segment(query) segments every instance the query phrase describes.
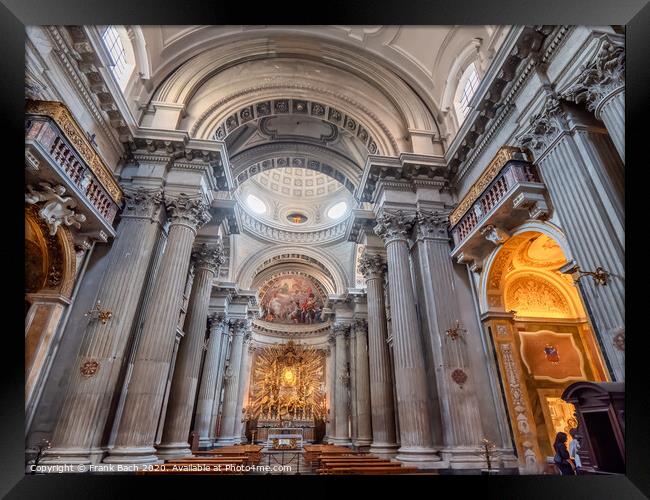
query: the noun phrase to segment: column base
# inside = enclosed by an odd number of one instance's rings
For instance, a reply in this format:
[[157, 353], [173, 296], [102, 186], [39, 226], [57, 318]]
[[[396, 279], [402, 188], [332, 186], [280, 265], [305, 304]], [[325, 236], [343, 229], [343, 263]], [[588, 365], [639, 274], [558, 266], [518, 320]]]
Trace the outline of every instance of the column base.
[[332, 437], [334, 438], [330, 438], [329, 443], [330, 444], [342, 446], [347, 446], [351, 447], [352, 443], [350, 439], [348, 438], [340, 438]]
[[164, 462], [156, 455], [156, 448], [149, 446], [143, 447], [116, 447], [110, 450], [108, 456], [104, 458], [103, 463], [128, 464], [141, 464], [160, 463]]
[[206, 437], [199, 439], [199, 449], [204, 450], [213, 447], [213, 439]]
[[217, 447], [231, 446], [237, 444], [237, 438], [235, 437], [220, 437], [214, 442], [214, 446]]
[[378, 443], [373, 441], [370, 447], [370, 452], [381, 455], [394, 456], [399, 448], [399, 445], [395, 443]]
[[84, 465], [96, 464], [101, 463], [102, 456], [105, 454], [105, 450], [98, 448], [91, 449], [85, 448], [52, 448], [43, 452], [43, 457], [39, 460], [39, 464], [61, 464]]
[[403, 462], [407, 462], [416, 466], [428, 467], [432, 464], [438, 463], [442, 460], [434, 448], [427, 447], [401, 446], [397, 451], [396, 460]]
[[180, 442], [178, 443], [164, 443], [157, 446], [157, 454], [160, 458], [164, 459], [184, 457], [191, 456], [192, 452], [189, 446], [189, 442]]
[[354, 440], [353, 441], [353, 445], [358, 448], [365, 449], [369, 449], [369, 448], [372, 443], [372, 439], [359, 438]]

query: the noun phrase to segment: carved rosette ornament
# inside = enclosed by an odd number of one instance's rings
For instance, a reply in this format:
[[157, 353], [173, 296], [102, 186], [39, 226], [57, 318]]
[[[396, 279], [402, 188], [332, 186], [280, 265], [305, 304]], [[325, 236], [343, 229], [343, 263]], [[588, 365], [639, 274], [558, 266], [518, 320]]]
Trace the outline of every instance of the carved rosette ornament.
[[613, 338], [613, 343], [614, 347], [620, 351], [624, 352], [625, 350], [625, 332], [623, 329], [619, 329], [615, 336]]
[[192, 254], [192, 258], [196, 269], [203, 268], [201, 269], [206, 269], [216, 275], [218, 272], [221, 265], [225, 262], [225, 258], [223, 248], [221, 242], [216, 242], [218, 243], [207, 245], [209, 244], [204, 243], [195, 248]]
[[375, 234], [383, 239], [385, 246], [394, 241], [407, 241], [410, 233], [415, 221], [415, 217], [401, 210], [397, 210], [393, 212], [384, 211], [381, 215], [376, 218], [377, 223], [374, 228]]
[[162, 206], [163, 196], [161, 189], [148, 189], [144, 187], [138, 187], [134, 188], [124, 188], [125, 202], [125, 206], [121, 216], [124, 217], [145, 218], [155, 220], [159, 213]]
[[80, 368], [80, 372], [84, 377], [89, 378], [95, 375], [99, 369], [100, 365], [98, 361], [94, 360], [87, 360]]
[[455, 369], [451, 374], [451, 376], [452, 380], [462, 388], [463, 384], [464, 385], [468, 378], [467, 374], [461, 369]]
[[381, 278], [386, 273], [387, 267], [385, 260], [380, 254], [372, 254], [364, 251], [359, 260], [359, 272], [363, 275], [366, 280], [373, 278]]
[[171, 198], [166, 196], [165, 202], [169, 218], [171, 224], [175, 224], [184, 225], [196, 232], [198, 229], [211, 220], [211, 217], [208, 210], [208, 204], [202, 198], [196, 197], [190, 197], [183, 193]]
[[450, 239], [448, 230], [450, 226], [449, 213], [441, 211], [430, 211], [417, 210], [415, 217], [417, 233], [418, 237], [425, 238], [441, 239], [446, 241]]
[[585, 103], [588, 110], [595, 111], [597, 117], [604, 101], [618, 91], [622, 90], [625, 85], [624, 77], [625, 73], [625, 50], [623, 46], [604, 41], [596, 57], [595, 61], [583, 69], [581, 74], [573, 85], [561, 97], [578, 104]]

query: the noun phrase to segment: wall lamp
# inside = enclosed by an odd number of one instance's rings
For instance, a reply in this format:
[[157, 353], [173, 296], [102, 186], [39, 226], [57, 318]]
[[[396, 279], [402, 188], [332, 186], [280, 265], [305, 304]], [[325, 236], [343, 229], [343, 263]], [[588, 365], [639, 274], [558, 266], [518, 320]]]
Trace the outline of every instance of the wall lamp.
[[597, 285], [606, 286], [609, 281], [610, 277], [610, 273], [600, 266], [596, 267], [595, 271], [582, 271], [577, 264], [566, 270], [563, 273], [572, 275], [575, 281], [579, 281], [582, 277], [587, 276], [591, 276], [594, 280]]

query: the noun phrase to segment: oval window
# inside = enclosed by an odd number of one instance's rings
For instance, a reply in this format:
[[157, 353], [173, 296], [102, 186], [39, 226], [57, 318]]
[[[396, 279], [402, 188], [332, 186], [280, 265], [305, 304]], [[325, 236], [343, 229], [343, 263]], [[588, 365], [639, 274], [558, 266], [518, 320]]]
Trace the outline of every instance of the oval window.
[[262, 214], [266, 212], [266, 206], [264, 202], [260, 199], [254, 195], [249, 194], [246, 200], [248, 205], [250, 209], [254, 211], [255, 213]]
[[330, 208], [327, 213], [328, 217], [332, 219], [337, 219], [343, 216], [347, 211], [347, 203], [343, 201], [337, 203]]

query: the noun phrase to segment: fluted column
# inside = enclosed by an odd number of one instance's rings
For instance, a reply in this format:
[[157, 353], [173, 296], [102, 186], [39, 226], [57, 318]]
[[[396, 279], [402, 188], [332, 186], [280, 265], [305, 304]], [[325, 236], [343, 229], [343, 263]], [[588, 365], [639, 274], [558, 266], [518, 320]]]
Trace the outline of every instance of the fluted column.
[[204, 365], [202, 371], [194, 427], [199, 436], [199, 448], [205, 448], [210, 447], [212, 443], [210, 436], [210, 427], [217, 383], [219, 375], [219, 367], [221, 359], [222, 339], [222, 331], [224, 327], [224, 319], [223, 315], [214, 314], [209, 317], [209, 336]]
[[394, 365], [401, 443], [397, 458], [404, 461], [434, 461], [440, 459], [435, 452], [431, 428], [431, 419], [423, 344], [419, 328], [415, 304], [415, 299], [409, 265], [409, 251], [407, 239], [413, 224], [413, 217], [399, 210], [391, 213], [384, 211], [377, 219], [375, 233], [383, 239], [386, 247], [388, 272], [390, 287], [389, 294], [390, 298], [394, 345]]
[[625, 380], [624, 353], [617, 345], [616, 338], [625, 328], [624, 210], [622, 165], [609, 140], [593, 118], [575, 105], [550, 96], [542, 112], [531, 119], [531, 127], [519, 139], [519, 144], [530, 149], [542, 174], [568, 242], [575, 263], [584, 271], [595, 271], [598, 266], [610, 273], [607, 285], [601, 285], [589, 276], [583, 276], [579, 283], [597, 334], [601, 340], [612, 376], [618, 381]]
[[165, 387], [173, 351], [183, 294], [189, 268], [193, 243], [198, 229], [210, 219], [207, 204], [201, 199], [182, 195], [165, 199], [169, 217], [169, 229], [167, 242], [160, 266], [153, 283], [150, 306], [146, 314], [135, 356], [131, 377], [115, 444], [105, 461], [111, 463], [146, 463], [157, 462], [154, 445], [155, 436], [165, 393]]
[[222, 446], [235, 444], [238, 438], [235, 434], [235, 426], [236, 412], [239, 389], [239, 375], [246, 331], [246, 321], [242, 320], [235, 320], [230, 358], [228, 367], [224, 376], [225, 390], [223, 402], [223, 407], [221, 420], [220, 435], [217, 440], [217, 444]]
[[166, 458], [174, 456], [186, 456], [192, 453], [189, 438], [198, 382], [202, 351], [206, 334], [208, 310], [213, 280], [224, 260], [221, 242], [212, 245], [202, 244], [192, 252], [192, 260], [194, 264], [195, 274], [190, 295], [188, 311], [184, 325], [185, 335], [180, 344], [174, 371], [161, 443], [157, 446], [158, 455]]
[[88, 323], [80, 349], [76, 359], [69, 386], [53, 435], [51, 448], [42, 459], [42, 463], [90, 463], [98, 461], [102, 455], [102, 430], [106, 426], [108, 415], [106, 410], [114, 393], [139, 306], [154, 247], [160, 235], [160, 213], [162, 198], [162, 191], [142, 188], [126, 188], [125, 193], [126, 205], [117, 230], [117, 234], [108, 256], [109, 260], [97, 297], [103, 309], [110, 310], [114, 315], [107, 321], [93, 320]]
[[348, 397], [350, 412], [350, 437], [352, 444], [356, 441], [358, 429], [357, 400], [356, 389], [356, 338], [354, 324], [353, 323], [350, 328], [348, 340], [347, 344], [348, 344], [347, 354], [349, 362], [349, 368], [348, 372], [349, 376], [349, 386]]
[[[420, 276], [421, 289], [418, 293], [422, 299], [422, 313], [428, 327], [428, 339], [425, 343], [430, 350], [434, 366], [429, 379], [435, 381], [442, 420], [443, 456], [457, 467], [479, 466], [485, 462], [478, 453], [483, 433], [475, 382], [475, 373], [469, 363], [466, 338], [452, 338], [445, 333], [456, 326], [460, 316], [453, 275], [453, 263], [450, 257], [449, 219], [447, 211], [428, 211], [418, 210], [416, 214], [415, 246], [418, 256], [418, 267], [416, 271]], [[464, 377], [465, 381], [461, 383], [454, 382]]]
[[328, 336], [328, 355], [326, 363], [327, 371], [327, 383], [328, 413], [328, 420], [326, 424], [326, 434], [325, 441], [331, 443], [335, 433], [335, 422], [336, 418], [335, 411], [336, 406], [335, 401], [336, 375], [336, 356], [335, 345], [336, 337], [332, 331]]
[[218, 371], [217, 372], [217, 379], [214, 396], [214, 402], [212, 408], [212, 414], [210, 422], [209, 437], [213, 445], [216, 440], [219, 415], [222, 401], [222, 394], [225, 383], [225, 376], [227, 360], [230, 350], [231, 340], [233, 336], [233, 331], [229, 322], [225, 321], [223, 325], [221, 340], [221, 351]]
[[335, 412], [336, 416], [334, 437], [330, 442], [340, 445], [351, 445], [349, 433], [349, 401], [348, 396], [350, 375], [348, 369], [347, 348], [346, 343], [350, 326], [348, 324], [337, 323], [332, 327], [335, 335], [336, 365], [335, 394]]
[[253, 351], [251, 335], [249, 331], [244, 340], [244, 344], [242, 350], [242, 359], [239, 374], [239, 387], [237, 399], [237, 404], [235, 414], [235, 428], [234, 433], [237, 443], [243, 442], [242, 439], [245, 426], [243, 421], [244, 417], [244, 401], [248, 388], [250, 380], [251, 364]]
[[595, 112], [595, 117], [603, 121], [611, 139], [617, 150], [623, 163], [625, 162], [625, 48], [621, 45], [605, 40], [597, 54], [595, 61], [583, 70], [576, 82], [562, 97], [577, 103], [585, 103], [588, 110]]
[[394, 398], [393, 393], [393, 385], [387, 336], [386, 311], [383, 286], [383, 277], [386, 270], [385, 260], [379, 254], [372, 254], [367, 251], [362, 255], [359, 270], [365, 277], [367, 289], [368, 324], [369, 376], [371, 414], [372, 442], [370, 451], [376, 453], [391, 453], [397, 449], [396, 439]]
[[355, 443], [358, 446], [369, 446], [372, 442], [372, 435], [370, 401], [369, 363], [368, 342], [368, 323], [364, 320], [357, 320], [354, 326], [355, 330], [355, 339], [356, 343], [355, 350], [356, 360], [355, 364], [356, 376], [356, 399], [357, 421], [357, 433]]

